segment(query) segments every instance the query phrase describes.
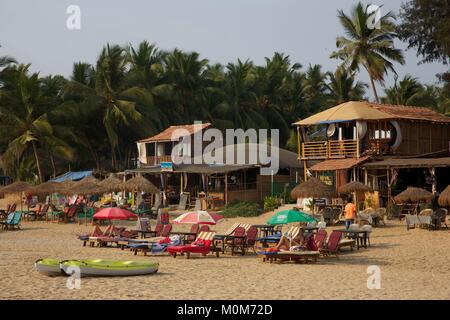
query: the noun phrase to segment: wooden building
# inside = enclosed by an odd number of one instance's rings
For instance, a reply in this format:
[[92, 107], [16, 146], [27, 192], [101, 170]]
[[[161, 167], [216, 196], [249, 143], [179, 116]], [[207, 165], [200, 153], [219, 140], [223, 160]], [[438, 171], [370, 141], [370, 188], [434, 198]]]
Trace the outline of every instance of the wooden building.
[[[430, 175], [435, 176], [436, 167], [446, 167], [450, 153], [450, 117], [438, 113], [428, 108], [380, 104], [363, 101], [350, 101], [331, 108], [295, 123], [298, 131], [298, 157], [304, 163], [305, 175], [310, 174], [327, 177], [336, 187], [338, 191], [340, 187], [349, 181], [354, 180], [364, 181], [378, 189], [389, 190], [396, 174], [390, 171], [395, 166], [385, 165], [378, 165], [374, 163], [385, 161], [394, 161], [398, 164], [413, 159], [417, 159], [408, 169], [429, 167]], [[432, 162], [420, 159], [440, 158], [435, 166]], [[431, 184], [431, 188], [436, 191], [436, 185]], [[312, 165], [311, 160], [321, 161]], [[397, 165], [397, 169], [404, 168]]]

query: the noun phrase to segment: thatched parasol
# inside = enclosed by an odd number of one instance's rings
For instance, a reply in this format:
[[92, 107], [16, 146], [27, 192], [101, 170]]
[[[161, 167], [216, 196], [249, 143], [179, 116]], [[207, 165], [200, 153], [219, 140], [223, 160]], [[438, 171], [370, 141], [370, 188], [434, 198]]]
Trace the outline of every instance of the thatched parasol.
[[47, 182], [42, 183], [33, 187], [29, 189], [29, 193], [34, 194], [47, 194], [58, 193], [65, 188], [63, 183], [51, 181], [47, 181]]
[[443, 190], [438, 199], [438, 201], [439, 205], [445, 207], [449, 207], [450, 205], [450, 185]]
[[413, 187], [408, 187], [408, 188], [396, 196], [394, 197], [395, 201], [399, 203], [412, 202], [418, 202], [423, 201], [430, 200], [433, 198], [433, 194], [425, 189]]
[[346, 184], [340, 188], [340, 192], [346, 194], [350, 194], [356, 192], [365, 192], [372, 191], [372, 188], [360, 182], [356, 181], [353, 181]]
[[100, 194], [105, 192], [104, 188], [101, 187], [99, 183], [100, 181], [95, 178], [91, 176], [89, 176], [73, 184], [73, 186], [69, 189], [68, 189], [66, 193], [70, 194], [89, 195]]
[[0, 193], [5, 194], [9, 194], [25, 192], [29, 191], [33, 186], [26, 182], [21, 181], [17, 181], [0, 189]]
[[147, 179], [141, 176], [137, 176], [125, 182], [123, 186], [126, 191], [139, 191], [149, 193], [159, 193], [159, 189], [152, 183]]
[[122, 181], [115, 176], [111, 174], [108, 178], [103, 180], [99, 182], [99, 184], [103, 189], [108, 191], [111, 192], [120, 191], [124, 189], [124, 185], [123, 181]]
[[299, 198], [323, 198], [321, 197], [329, 198], [334, 197], [336, 193], [333, 187], [326, 184], [320, 180], [314, 177], [310, 177], [307, 181], [301, 183], [294, 188], [291, 192], [291, 197], [295, 200]]

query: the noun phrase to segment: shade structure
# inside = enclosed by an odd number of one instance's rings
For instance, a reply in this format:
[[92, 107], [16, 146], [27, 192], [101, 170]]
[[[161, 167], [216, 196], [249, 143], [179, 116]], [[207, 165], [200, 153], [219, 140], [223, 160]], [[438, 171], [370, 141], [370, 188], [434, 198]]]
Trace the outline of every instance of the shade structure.
[[126, 191], [139, 191], [149, 193], [159, 193], [159, 189], [152, 183], [147, 179], [141, 176], [137, 176], [125, 182], [123, 186]]
[[332, 197], [336, 195], [336, 193], [333, 187], [328, 185], [324, 183], [320, 180], [314, 177], [310, 177], [307, 181], [301, 183], [294, 188], [291, 192], [291, 196], [293, 200], [300, 198], [316, 198], [323, 197], [328, 198]]
[[217, 214], [211, 213], [206, 212], [208, 211], [197, 210], [199, 211], [189, 212], [185, 213], [178, 217], [173, 221], [174, 223], [195, 224], [203, 224], [214, 225], [224, 217], [222, 216]]
[[356, 181], [353, 181], [346, 184], [340, 188], [340, 192], [345, 194], [349, 194], [355, 192], [365, 192], [372, 191], [372, 188], [360, 182]]
[[293, 209], [289, 210], [284, 210], [277, 213], [270, 218], [267, 222], [270, 225], [276, 225], [292, 223], [299, 222], [315, 222], [316, 220], [311, 216], [301, 211], [297, 210], [291, 210]]
[[27, 192], [33, 187], [29, 183], [21, 181], [17, 181], [0, 189], [0, 193], [5, 194], [19, 193], [23, 192]]
[[106, 208], [101, 210], [94, 214], [93, 218], [95, 219], [102, 220], [121, 220], [136, 219], [139, 217], [138, 216], [131, 212], [127, 210], [116, 207], [111, 207], [113, 208]]
[[439, 205], [445, 207], [449, 207], [450, 205], [450, 185], [443, 190], [438, 199], [438, 201]]
[[394, 116], [386, 112], [374, 108], [374, 104], [364, 101], [349, 101], [328, 109], [324, 111], [302, 120], [295, 123], [295, 125], [306, 125], [325, 124], [356, 120], [381, 120], [394, 119]]
[[64, 184], [62, 183], [52, 181], [49, 181], [42, 183], [33, 187], [28, 190], [29, 193], [34, 194], [47, 194], [58, 193], [64, 189]]
[[66, 193], [71, 194], [87, 195], [100, 194], [105, 192], [105, 190], [101, 187], [99, 183], [100, 181], [93, 177], [89, 176], [81, 180], [81, 181], [74, 183], [72, 187], [68, 189]]
[[108, 178], [103, 180], [99, 182], [99, 184], [103, 189], [108, 191], [111, 192], [120, 191], [124, 189], [124, 185], [123, 181], [122, 181], [115, 176], [114, 175], [110, 175]]
[[433, 198], [433, 194], [425, 189], [413, 187], [408, 187], [408, 188], [396, 196], [394, 197], [395, 201], [399, 203], [410, 202], [417, 202], [430, 200]]

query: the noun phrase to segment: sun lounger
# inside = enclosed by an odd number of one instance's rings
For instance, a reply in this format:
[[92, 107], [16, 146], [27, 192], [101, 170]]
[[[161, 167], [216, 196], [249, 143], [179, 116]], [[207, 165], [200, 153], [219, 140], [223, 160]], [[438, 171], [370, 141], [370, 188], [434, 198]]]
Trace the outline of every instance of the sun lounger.
[[22, 213], [20, 212], [14, 212], [9, 214], [6, 220], [1, 222], [2, 227], [7, 230], [9, 230], [20, 229], [20, 225], [22, 216]]
[[271, 263], [275, 261], [280, 262], [285, 262], [292, 261], [296, 263], [300, 263], [302, 262], [307, 263], [312, 262], [316, 262], [320, 255], [320, 251], [284, 251], [270, 252], [263, 251], [256, 253], [261, 256], [262, 256], [263, 262], [267, 262]]
[[181, 245], [181, 237], [177, 235], [175, 235], [165, 238], [161, 238], [156, 241], [140, 242], [129, 242], [127, 247], [133, 251], [135, 256], [141, 250], [146, 256], [149, 251], [152, 254], [158, 254], [165, 253], [169, 247]]
[[176, 259], [177, 254], [186, 255], [186, 258], [189, 259], [192, 253], [197, 253], [205, 256], [211, 252], [215, 252], [217, 257], [219, 257], [219, 251], [214, 247], [213, 240], [216, 232], [201, 232], [197, 237], [196, 241], [191, 244], [182, 246], [178, 246], [168, 247], [168, 252]]

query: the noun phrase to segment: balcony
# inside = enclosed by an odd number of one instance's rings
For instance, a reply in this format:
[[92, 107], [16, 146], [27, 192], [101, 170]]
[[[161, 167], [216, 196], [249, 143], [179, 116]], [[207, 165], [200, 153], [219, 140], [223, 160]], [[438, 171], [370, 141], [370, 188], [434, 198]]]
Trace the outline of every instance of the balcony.
[[162, 156], [148, 156], [147, 159], [147, 165], [149, 166], [154, 165], [158, 165], [162, 162], [172, 162], [171, 155], [166, 155]]
[[302, 143], [301, 152], [301, 160], [312, 160], [348, 158], [356, 158], [359, 152], [358, 145], [356, 140], [333, 140], [331, 141], [318, 141], [306, 142]]

